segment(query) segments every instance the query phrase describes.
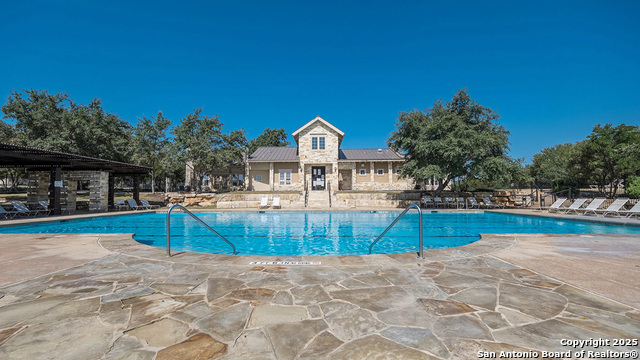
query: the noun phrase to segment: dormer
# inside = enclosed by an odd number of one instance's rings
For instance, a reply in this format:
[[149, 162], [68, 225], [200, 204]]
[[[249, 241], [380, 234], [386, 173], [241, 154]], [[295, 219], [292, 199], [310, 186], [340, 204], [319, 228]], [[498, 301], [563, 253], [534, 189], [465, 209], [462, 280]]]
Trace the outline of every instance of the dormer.
[[331, 163], [337, 161], [340, 147], [344, 136], [343, 132], [325, 120], [318, 116], [294, 132], [292, 135], [297, 144], [300, 160], [304, 163], [312, 162], [325, 163]]

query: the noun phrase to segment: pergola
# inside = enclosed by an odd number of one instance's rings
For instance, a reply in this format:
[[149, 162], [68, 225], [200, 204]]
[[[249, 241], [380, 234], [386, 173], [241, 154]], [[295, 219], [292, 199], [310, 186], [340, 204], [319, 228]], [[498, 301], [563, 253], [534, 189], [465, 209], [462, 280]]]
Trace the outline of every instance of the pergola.
[[149, 174], [151, 168], [137, 165], [55, 151], [46, 150], [25, 146], [0, 143], [0, 168], [24, 168], [28, 171], [41, 172], [50, 172], [49, 197], [49, 203], [55, 215], [61, 214], [61, 203], [62, 171], [100, 171], [109, 173], [108, 190], [108, 205], [113, 207], [114, 199], [114, 176], [132, 176], [134, 181], [133, 186], [133, 197], [137, 202], [139, 198], [139, 192], [140, 176]]

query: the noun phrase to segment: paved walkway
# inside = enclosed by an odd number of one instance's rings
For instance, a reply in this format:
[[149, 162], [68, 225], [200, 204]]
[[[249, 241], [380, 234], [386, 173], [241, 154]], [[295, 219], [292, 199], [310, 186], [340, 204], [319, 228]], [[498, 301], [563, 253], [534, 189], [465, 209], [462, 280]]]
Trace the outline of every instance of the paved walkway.
[[[639, 288], [640, 237], [620, 236], [484, 236], [481, 241], [459, 248], [426, 252], [426, 259], [417, 259], [414, 254], [288, 258], [234, 256], [182, 253], [166, 259], [162, 250], [135, 243], [129, 235], [94, 236], [42, 235], [0, 235], [0, 246], [19, 242], [29, 252], [6, 251], [2, 260], [5, 269], [24, 270], [23, 281], [0, 288], [0, 359], [445, 359], [478, 359], [478, 351], [562, 352], [583, 350], [561, 345], [561, 339], [637, 339], [640, 335], [640, 312], [636, 295], [623, 295]], [[639, 346], [586, 346], [590, 351], [637, 351]], [[257, 261], [298, 261], [321, 262], [315, 265], [282, 265], [250, 264]], [[3, 271], [0, 280], [10, 282]]]

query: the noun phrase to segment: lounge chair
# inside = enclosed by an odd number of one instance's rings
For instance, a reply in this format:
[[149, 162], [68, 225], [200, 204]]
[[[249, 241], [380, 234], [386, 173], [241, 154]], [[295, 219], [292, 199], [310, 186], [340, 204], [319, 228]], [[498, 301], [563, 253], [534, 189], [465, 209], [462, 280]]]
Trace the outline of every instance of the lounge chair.
[[16, 216], [19, 213], [16, 211], [9, 211], [5, 210], [3, 206], [0, 205], [0, 217], [4, 218], [5, 219], [10, 219]]
[[451, 207], [451, 208], [455, 207], [455, 203], [453, 198], [451, 197], [445, 197], [444, 200], [444, 205], [447, 207]]
[[442, 198], [440, 197], [434, 197], [434, 207], [439, 207], [443, 206]]
[[619, 211], [620, 214], [626, 214], [627, 219], [628, 218], [632, 218], [630, 217], [634, 216], [638, 217], [640, 214], [640, 201], [639, 201], [629, 210]]
[[124, 200], [115, 200], [114, 206], [115, 210], [119, 211], [122, 210], [126, 210], [130, 207], [129, 206]]
[[581, 208], [579, 207], [583, 206], [588, 199], [586, 198], [577, 198], [569, 207], [565, 208], [560, 208], [560, 210], [564, 210], [564, 213], [567, 214], [572, 211], [577, 214], [577, 211]]
[[456, 208], [460, 209], [462, 208], [466, 208], [466, 206], [465, 199], [462, 197], [457, 197], [456, 202]]
[[434, 207], [434, 205], [433, 198], [429, 197], [423, 197], [422, 200], [422, 202], [424, 206], [424, 208], [433, 207]]
[[538, 209], [539, 211], [547, 209], [549, 212], [558, 212], [561, 206], [567, 199], [568, 198], [558, 198], [551, 206], [547, 207], [541, 207]]
[[490, 199], [489, 197], [483, 197], [482, 199], [486, 207], [487, 206], [488, 206], [492, 208], [503, 208], [504, 206], [499, 204], [493, 203]]
[[39, 210], [31, 210], [27, 208], [25, 204], [19, 201], [10, 201], [11, 204], [17, 212], [18, 214], [26, 216], [36, 216], [40, 214], [42, 212]]
[[618, 216], [622, 216], [620, 213], [620, 209], [630, 200], [627, 198], [619, 198], [614, 201], [607, 209], [599, 210], [597, 209], [595, 210], [596, 214], [601, 213], [603, 217], [607, 217], [606, 216], [611, 214], [615, 214]]
[[479, 203], [477, 201], [474, 197], [468, 197], [467, 199], [469, 206], [467, 207], [472, 209], [475, 208], [479, 209], [480, 207]]
[[144, 208], [145, 207], [147, 209], [156, 209], [160, 207], [159, 205], [151, 205], [147, 199], [141, 199], [140, 202]]
[[597, 215], [596, 211], [602, 204], [606, 199], [604, 198], [594, 198], [585, 209], [577, 209], [575, 212], [581, 211], [583, 215], [587, 215], [588, 213], [592, 213], [595, 215]]
[[126, 201], [130, 209], [134, 210], [145, 209], [145, 207], [143, 206], [138, 205], [135, 199], [127, 199]]
[[280, 198], [278, 197], [274, 197], [273, 199], [272, 208], [276, 209], [281, 209], [280, 200]]
[[39, 200], [38, 203], [38, 204], [41, 208], [42, 211], [46, 213], [46, 215], [49, 215], [53, 209], [49, 209], [49, 204], [47, 201], [43, 200]]
[[268, 197], [263, 197], [262, 196], [260, 206], [259, 204], [258, 208], [268, 208]]

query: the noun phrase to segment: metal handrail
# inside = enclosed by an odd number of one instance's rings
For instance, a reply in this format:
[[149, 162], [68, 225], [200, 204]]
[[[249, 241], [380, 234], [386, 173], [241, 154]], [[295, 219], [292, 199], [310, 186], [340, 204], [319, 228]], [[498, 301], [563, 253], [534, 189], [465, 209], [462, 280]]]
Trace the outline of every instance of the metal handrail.
[[308, 200], [309, 194], [308, 185], [309, 184], [305, 183], [305, 194], [304, 203], [305, 209], [308, 205]]
[[419, 206], [415, 204], [411, 204], [383, 231], [381, 235], [373, 241], [369, 248], [369, 254], [371, 254], [373, 246], [393, 227], [411, 208], [415, 208], [419, 214], [419, 246], [418, 257], [423, 259], [423, 226], [422, 228], [423, 221], [422, 214], [422, 210]]
[[166, 228], [167, 250], [167, 256], [171, 258], [170, 245], [170, 215], [172, 211], [176, 208], [180, 208], [181, 209], [201, 224], [218, 236], [232, 247], [233, 251], [233, 255], [237, 254], [235, 246], [223, 236], [216, 231], [204, 222], [198, 217], [184, 207], [184, 206], [177, 204], [175, 204], [168, 210], [166, 218]]
[[327, 180], [327, 187], [329, 198], [329, 207], [333, 207], [332, 206], [331, 191], [330, 182], [331, 181]]

